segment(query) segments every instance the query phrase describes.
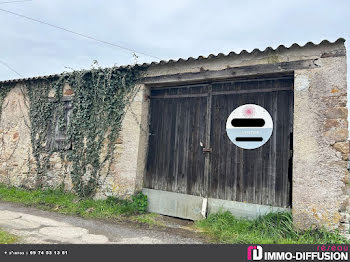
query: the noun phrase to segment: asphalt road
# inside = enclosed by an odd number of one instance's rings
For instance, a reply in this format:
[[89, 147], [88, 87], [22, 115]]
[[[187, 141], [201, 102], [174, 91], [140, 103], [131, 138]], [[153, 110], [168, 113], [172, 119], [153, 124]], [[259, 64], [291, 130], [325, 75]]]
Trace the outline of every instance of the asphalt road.
[[17, 204], [0, 202], [0, 228], [1, 228], [20, 237], [20, 243], [41, 244], [197, 244], [203, 242], [193, 234], [185, 234], [180, 230], [173, 228], [165, 230], [142, 228], [134, 224], [119, 224], [114, 223], [81, 218], [73, 216], [69, 216], [56, 213], [39, 210], [35, 208], [27, 207]]

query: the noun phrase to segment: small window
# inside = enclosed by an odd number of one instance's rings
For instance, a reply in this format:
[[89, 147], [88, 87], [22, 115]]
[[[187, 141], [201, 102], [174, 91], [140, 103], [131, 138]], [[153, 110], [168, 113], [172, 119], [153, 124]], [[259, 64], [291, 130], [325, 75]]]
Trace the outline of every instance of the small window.
[[63, 103], [64, 113], [64, 123], [65, 123], [64, 127], [59, 128], [59, 126], [58, 111], [54, 112], [53, 119], [53, 120], [49, 126], [48, 129], [46, 148], [50, 151], [53, 152], [71, 150], [72, 148], [72, 141], [69, 140], [67, 134], [67, 128], [70, 122], [72, 111], [73, 106], [72, 105], [72, 100], [70, 99], [63, 99], [65, 100], [59, 103]]

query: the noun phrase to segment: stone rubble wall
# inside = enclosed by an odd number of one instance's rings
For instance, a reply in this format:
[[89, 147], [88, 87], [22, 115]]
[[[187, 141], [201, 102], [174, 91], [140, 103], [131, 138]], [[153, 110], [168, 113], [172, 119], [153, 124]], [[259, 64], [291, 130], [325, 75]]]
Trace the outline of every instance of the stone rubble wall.
[[322, 58], [317, 61], [319, 68], [308, 70], [299, 70], [295, 72], [294, 112], [293, 181], [293, 212], [294, 222], [297, 227], [303, 229], [316, 226], [322, 226], [332, 229], [338, 228], [342, 233], [349, 233], [349, 210], [348, 177], [347, 162], [349, 158], [348, 123], [346, 72], [346, 57], [335, 57], [331, 58]]
[[[29, 110], [27, 98], [25, 95], [26, 90], [23, 84], [17, 84], [8, 94], [4, 101], [2, 111], [2, 117], [0, 121], [0, 183], [3, 183], [20, 187], [30, 188], [34, 188], [36, 177], [36, 162], [32, 154], [32, 150], [30, 130]], [[140, 183], [136, 185], [137, 166], [139, 153], [139, 138], [145, 136], [139, 134], [147, 130], [141, 131], [141, 123], [142, 109], [144, 97], [143, 93], [145, 88], [141, 86], [140, 90], [129, 107], [124, 119], [121, 132], [116, 142], [116, 149], [114, 154], [109, 176], [106, 176], [107, 172], [107, 164], [102, 169], [101, 182], [104, 181], [95, 198], [104, 198], [111, 195], [122, 197], [128, 197], [141, 189]], [[66, 190], [72, 190], [72, 185], [70, 175], [72, 164], [61, 159], [60, 154], [56, 152], [50, 157], [48, 171], [44, 179], [44, 186], [52, 188], [60, 186], [63, 182]], [[74, 95], [72, 89], [66, 85], [63, 92], [64, 96], [70, 96]], [[107, 147], [105, 147], [101, 155], [102, 160], [107, 151]], [[145, 125], [144, 129], [147, 129], [147, 121]], [[52, 91], [49, 96], [55, 95]]]
[[[200, 72], [204, 70], [218, 70], [233, 67], [285, 62], [307, 59], [314, 59], [317, 68], [294, 71], [294, 103], [292, 211], [295, 225], [302, 230], [311, 227], [326, 227], [330, 229], [338, 229], [344, 234], [349, 231], [349, 189], [347, 163], [349, 156], [347, 94], [345, 43], [337, 41], [336, 43], [327, 43], [282, 49], [276, 51], [245, 53], [235, 56], [220, 56], [216, 58], [184, 61], [173, 63], [153, 65], [146, 71], [146, 76], [155, 76], [191, 72]], [[148, 146], [149, 100], [147, 96], [150, 88], [142, 85], [125, 117], [120, 135], [116, 143], [116, 150], [110, 174], [101, 188], [96, 197], [101, 198], [111, 195], [126, 197], [142, 189]], [[35, 176], [35, 162], [32, 155], [30, 136], [30, 122], [28, 118], [28, 108], [23, 95], [24, 87], [19, 83], [7, 96], [3, 104], [0, 126], [0, 182], [18, 186], [32, 187]], [[69, 173], [71, 163], [63, 163], [56, 153], [50, 160], [50, 171], [46, 182], [48, 186], [56, 186], [64, 181], [67, 190], [71, 189]], [[67, 86], [64, 95], [75, 95]]]

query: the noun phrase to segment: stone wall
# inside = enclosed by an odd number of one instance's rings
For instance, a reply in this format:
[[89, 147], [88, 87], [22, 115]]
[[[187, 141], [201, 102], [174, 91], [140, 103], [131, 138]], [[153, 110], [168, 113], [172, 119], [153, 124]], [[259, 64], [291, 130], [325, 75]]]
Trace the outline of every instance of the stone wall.
[[[312, 69], [295, 70], [294, 74], [295, 78], [294, 124], [293, 141], [293, 214], [296, 227], [304, 229], [313, 226], [325, 226], [332, 229], [338, 228], [343, 232], [347, 232], [349, 225], [348, 179], [347, 162], [349, 153], [346, 99], [347, 90], [346, 79], [346, 60], [344, 42], [338, 41], [334, 43], [324, 42], [318, 45], [309, 44], [303, 47], [295, 46], [288, 48], [269, 49], [265, 51], [244, 52], [227, 56], [220, 55], [209, 59], [202, 58], [176, 61], [150, 65], [145, 76], [155, 76], [191, 72], [201, 72], [205, 70], [218, 70], [243, 66], [287, 62], [312, 58], [316, 66]], [[147, 97], [150, 87], [143, 85], [128, 110], [124, 120], [121, 133], [116, 143], [117, 148], [110, 174], [106, 179], [103, 187], [99, 191], [96, 197], [104, 197], [110, 195], [127, 196], [142, 188], [148, 145], [149, 101]], [[3, 104], [0, 126], [0, 182], [20, 186], [32, 187], [35, 176], [35, 162], [32, 156], [30, 136], [30, 122], [28, 118], [28, 106], [23, 95], [26, 91], [21, 84], [17, 84], [7, 96]], [[71, 189], [69, 173], [71, 163], [63, 163], [55, 153], [50, 160], [50, 170], [46, 185], [55, 186], [64, 181], [67, 190]], [[67, 86], [66, 95], [75, 95]]]
[[[36, 162], [32, 154], [32, 150], [30, 130], [29, 109], [25, 88], [23, 84], [17, 84], [8, 94], [3, 103], [0, 125], [0, 183], [30, 188], [35, 187], [36, 175]], [[146, 111], [143, 104], [145, 98], [144, 93], [145, 88], [142, 86], [129, 107], [125, 116], [120, 134], [116, 142], [116, 149], [110, 171], [110, 175], [107, 177], [107, 162], [102, 169], [101, 182], [103, 181], [102, 186], [98, 191], [96, 197], [101, 198], [111, 195], [122, 197], [128, 197], [137, 190], [141, 190], [140, 179], [135, 178], [141, 174], [138, 169], [138, 157], [146, 158], [141, 156], [145, 149], [141, 149], [139, 154], [139, 142], [140, 138], [144, 138], [147, 127], [147, 120], [144, 128], [141, 128], [141, 122], [145, 122], [145, 119], [140, 119]], [[66, 190], [72, 190], [72, 185], [70, 175], [72, 163], [63, 161], [58, 153], [53, 153], [50, 159], [48, 171], [44, 178], [44, 186], [49, 187], [57, 187], [63, 183]], [[63, 94], [65, 96], [74, 96], [73, 89], [66, 85]], [[101, 155], [101, 160], [106, 152], [107, 148], [106, 146]], [[49, 96], [54, 95], [54, 92], [50, 92]]]
[[300, 228], [306, 228], [316, 225], [321, 225], [331, 228], [338, 228], [347, 234], [349, 230], [348, 204], [349, 199], [347, 191], [348, 178], [347, 163], [349, 155], [348, 128], [348, 112], [346, 107], [347, 97], [346, 70], [346, 57], [335, 57], [331, 58], [321, 58], [317, 61], [319, 68], [308, 70], [299, 70], [295, 72], [294, 134], [293, 179], [293, 212], [295, 224]]
[[9, 184], [17, 186], [28, 185], [28, 186], [32, 185], [31, 177], [34, 176], [35, 162], [32, 156], [30, 130], [30, 122], [28, 116], [28, 105], [25, 100], [22, 92], [24, 91], [19, 84], [15, 86], [8, 94], [3, 103], [0, 125], [0, 181], [3, 183]]

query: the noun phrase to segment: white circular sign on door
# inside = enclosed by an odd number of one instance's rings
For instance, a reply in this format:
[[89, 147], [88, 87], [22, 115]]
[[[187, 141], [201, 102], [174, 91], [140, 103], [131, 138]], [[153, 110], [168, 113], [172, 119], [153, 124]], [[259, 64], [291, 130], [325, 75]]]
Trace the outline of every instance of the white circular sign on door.
[[234, 144], [241, 148], [246, 149], [254, 149], [259, 147], [263, 145], [270, 139], [273, 129], [273, 122], [272, 118], [267, 110], [260, 106], [255, 104], [246, 104], [241, 106], [240, 106], [233, 111], [231, 113], [227, 119], [226, 126], [226, 131], [229, 138]]

